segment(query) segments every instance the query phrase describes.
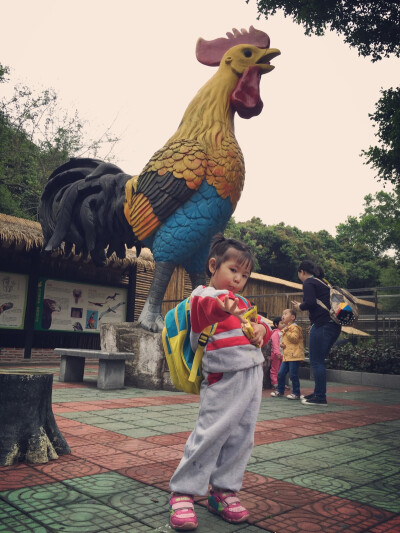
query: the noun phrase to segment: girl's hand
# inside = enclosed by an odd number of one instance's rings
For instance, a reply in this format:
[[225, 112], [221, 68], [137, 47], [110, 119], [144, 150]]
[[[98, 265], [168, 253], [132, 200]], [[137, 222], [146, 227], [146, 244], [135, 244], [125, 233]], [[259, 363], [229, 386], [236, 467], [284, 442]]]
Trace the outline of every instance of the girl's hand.
[[224, 300], [222, 301], [218, 298], [216, 299], [218, 303], [222, 310], [239, 318], [241, 322], [246, 323], [246, 319], [243, 318], [243, 314], [248, 310], [246, 308], [240, 309], [238, 305], [239, 299], [235, 298], [234, 300], [229, 298], [229, 296], [225, 296]]
[[259, 347], [262, 345], [264, 337], [266, 333], [266, 329], [265, 328], [262, 324], [256, 323], [252, 323], [253, 332], [253, 336], [250, 342], [252, 344]]

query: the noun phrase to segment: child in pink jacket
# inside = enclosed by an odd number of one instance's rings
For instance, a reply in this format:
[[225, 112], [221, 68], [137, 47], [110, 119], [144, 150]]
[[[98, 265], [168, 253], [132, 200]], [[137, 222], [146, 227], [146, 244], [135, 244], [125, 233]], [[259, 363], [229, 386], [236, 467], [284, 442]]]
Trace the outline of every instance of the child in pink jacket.
[[272, 332], [270, 340], [271, 344], [270, 371], [270, 376], [271, 384], [274, 389], [277, 387], [278, 381], [278, 373], [282, 362], [283, 354], [283, 348], [280, 347], [280, 344], [282, 336], [282, 331], [284, 325], [280, 317], [276, 317], [273, 321], [275, 328]]

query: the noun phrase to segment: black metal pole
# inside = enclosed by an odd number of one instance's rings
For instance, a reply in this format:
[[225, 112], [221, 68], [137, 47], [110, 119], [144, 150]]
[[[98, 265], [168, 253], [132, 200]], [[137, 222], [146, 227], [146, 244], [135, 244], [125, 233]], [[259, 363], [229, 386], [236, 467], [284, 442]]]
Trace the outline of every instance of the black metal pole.
[[31, 265], [28, 283], [27, 301], [24, 326], [25, 332], [25, 338], [24, 359], [30, 359], [33, 345], [34, 329], [34, 324], [36, 305], [38, 281], [40, 258], [40, 254], [38, 250], [32, 250], [30, 254], [31, 260]]
[[137, 269], [137, 264], [136, 264], [130, 268], [129, 273], [128, 295], [127, 308], [127, 316], [126, 318], [127, 322], [134, 322], [135, 307], [136, 291]]

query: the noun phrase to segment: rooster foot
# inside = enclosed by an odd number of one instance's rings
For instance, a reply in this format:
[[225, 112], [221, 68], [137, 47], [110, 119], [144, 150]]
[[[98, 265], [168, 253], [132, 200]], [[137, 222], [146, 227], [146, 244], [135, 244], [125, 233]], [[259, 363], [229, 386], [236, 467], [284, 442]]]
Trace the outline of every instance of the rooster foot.
[[164, 326], [164, 320], [163, 316], [159, 313], [155, 313], [147, 312], [146, 314], [142, 313], [139, 318], [138, 322], [143, 329], [153, 332], [157, 333], [162, 331]]

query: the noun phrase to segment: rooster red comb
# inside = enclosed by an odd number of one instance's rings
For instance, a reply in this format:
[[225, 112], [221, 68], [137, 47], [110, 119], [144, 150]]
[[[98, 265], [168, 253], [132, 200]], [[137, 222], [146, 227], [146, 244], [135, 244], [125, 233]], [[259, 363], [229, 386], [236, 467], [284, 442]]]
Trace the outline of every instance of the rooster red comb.
[[224, 54], [231, 48], [239, 44], [244, 44], [253, 45], [262, 48], [270, 48], [270, 39], [268, 35], [260, 30], [256, 30], [252, 25], [248, 31], [245, 29], [237, 30], [235, 27], [232, 31], [227, 33], [227, 38], [224, 37], [215, 39], [211, 41], [207, 41], [202, 38], [198, 39], [196, 47], [196, 56], [199, 62], [208, 66], [218, 66]]

